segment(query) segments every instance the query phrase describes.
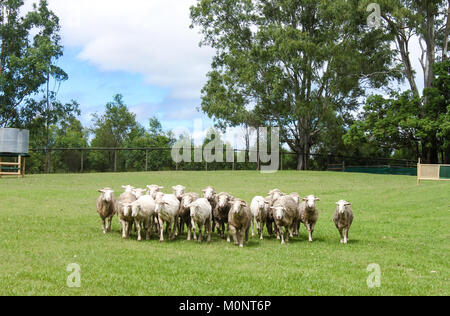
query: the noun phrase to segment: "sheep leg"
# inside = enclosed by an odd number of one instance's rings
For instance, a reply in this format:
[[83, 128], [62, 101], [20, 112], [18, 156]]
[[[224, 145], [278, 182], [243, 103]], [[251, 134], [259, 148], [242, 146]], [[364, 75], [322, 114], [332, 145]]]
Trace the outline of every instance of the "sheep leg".
[[227, 229], [227, 242], [230, 243], [231, 243], [230, 232], [230, 224], [228, 224]]
[[198, 239], [198, 243], [201, 243], [203, 238], [203, 233], [202, 235], [203, 227], [204, 225], [199, 223], [198, 225], [199, 235]]
[[232, 225], [231, 229], [233, 236], [234, 243], [235, 245], [239, 245], [239, 242], [237, 229], [233, 226]]
[[102, 230], [105, 235], [106, 233], [106, 226], [105, 228], [106, 223], [105, 219], [102, 219]]
[[211, 241], [211, 237], [212, 229], [211, 224], [212, 226], [212, 219], [210, 218], [207, 223], [206, 230], [207, 228], [208, 233], [208, 237], [207, 242], [210, 243]]
[[283, 246], [286, 242], [285, 241], [284, 235], [283, 228], [277, 225], [278, 235], [279, 235], [278, 239], [281, 239], [281, 243]]
[[308, 231], [309, 235], [309, 242], [313, 242], [313, 234], [314, 228], [313, 230], [313, 225], [308, 223], [307, 226]]
[[256, 237], [255, 236], [254, 227], [256, 224], [256, 216], [252, 216], [251, 224], [252, 238]]
[[159, 227], [160, 237], [160, 242], [163, 242], [164, 240], [164, 223], [162, 219], [160, 218], [158, 219], [159, 223]]
[[111, 216], [108, 218], [107, 231], [109, 233], [111, 232], [112, 224], [113, 216]]
[[188, 236], [187, 240], [189, 241], [191, 240], [192, 228], [192, 219], [190, 224], [188, 224]]
[[250, 228], [250, 227], [246, 230], [245, 235], [245, 244], [248, 244], [249, 242]]
[[344, 239], [343, 228], [338, 228], [340, 235], [340, 243], [343, 244], [344, 244]]
[[138, 241], [142, 241], [141, 232], [142, 229], [141, 224], [137, 219], [135, 222], [136, 230], [137, 228], [138, 237]]
[[348, 244], [349, 239], [348, 235], [349, 237], [349, 228], [347, 228], [349, 227], [345, 228], [345, 231], [344, 244]]
[[192, 223], [191, 223], [194, 235], [194, 241], [197, 241], [196, 228], [196, 226], [194, 221], [192, 218]]
[[151, 238], [152, 232], [151, 217], [146, 220], [147, 222], [146, 239], [146, 240], [150, 240]]

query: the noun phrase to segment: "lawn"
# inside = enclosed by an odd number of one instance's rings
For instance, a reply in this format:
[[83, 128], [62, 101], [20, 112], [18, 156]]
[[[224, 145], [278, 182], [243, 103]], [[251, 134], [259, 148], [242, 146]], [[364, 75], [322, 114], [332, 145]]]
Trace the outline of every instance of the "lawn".
[[[417, 187], [415, 177], [319, 172], [282, 172], [264, 175], [256, 172], [161, 172], [153, 173], [58, 175], [28, 176], [24, 179], [0, 178], [0, 295], [253, 295], [450, 295], [450, 182], [425, 182]], [[279, 188], [287, 193], [298, 192], [303, 196], [314, 194], [322, 198], [319, 203], [320, 217], [316, 230], [314, 243], [308, 244], [305, 228], [301, 229], [301, 236], [283, 247], [276, 239], [261, 241], [252, 238], [247, 247], [241, 249], [215, 236], [209, 245], [186, 241], [184, 236], [176, 241], [160, 243], [156, 236], [150, 241], [137, 242], [135, 234], [128, 240], [121, 240], [118, 218], [113, 220], [113, 233], [103, 236], [95, 205], [98, 189], [109, 186], [121, 193], [121, 186], [126, 184], [142, 187], [148, 184], [164, 185], [168, 194], [172, 185], [183, 184], [191, 191], [199, 192], [208, 185], [214, 186], [218, 192], [225, 191], [250, 202], [255, 195], [267, 195], [270, 189]], [[340, 245], [338, 232], [332, 221], [336, 201], [345, 199], [353, 203], [355, 218], [348, 245]], [[66, 269], [72, 262], [81, 266], [81, 288], [69, 288], [66, 283], [69, 273]], [[366, 267], [374, 263], [381, 267], [381, 287], [369, 288], [366, 281], [370, 274]]]

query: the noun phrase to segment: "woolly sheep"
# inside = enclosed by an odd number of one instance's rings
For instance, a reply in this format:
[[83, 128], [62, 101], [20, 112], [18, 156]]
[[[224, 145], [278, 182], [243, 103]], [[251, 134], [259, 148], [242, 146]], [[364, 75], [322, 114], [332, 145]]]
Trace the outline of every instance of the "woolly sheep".
[[138, 241], [142, 241], [141, 233], [142, 227], [146, 232], [146, 240], [150, 240], [152, 234], [152, 230], [154, 221], [153, 221], [155, 213], [156, 205], [155, 201], [152, 197], [147, 195], [142, 195], [139, 199], [132, 203], [132, 216], [134, 220], [137, 229], [138, 235]]
[[213, 220], [215, 223], [218, 233], [222, 237], [220, 238], [225, 238], [225, 225], [228, 224], [228, 217], [231, 206], [230, 203], [234, 198], [234, 197], [227, 193], [223, 192], [218, 194], [216, 198], [216, 207], [213, 211]]
[[170, 240], [174, 240], [177, 235], [178, 211], [179, 213], [180, 203], [178, 199], [175, 195], [167, 194], [160, 194], [156, 200], [156, 212], [158, 216], [159, 225], [160, 233], [160, 241], [163, 242], [164, 240], [164, 223], [167, 223], [167, 233]]
[[196, 224], [199, 232], [198, 242], [201, 243], [202, 241], [202, 230], [205, 226], [205, 235], [207, 232], [208, 236], [207, 242], [211, 242], [211, 238], [212, 226], [211, 228], [212, 220], [212, 209], [210, 204], [208, 200], [204, 198], [200, 198], [195, 201], [189, 205], [190, 211], [191, 221], [191, 225], [188, 232], [188, 240], [191, 240], [191, 229], [193, 229], [194, 235], [194, 240], [197, 240], [196, 229]]
[[249, 234], [251, 222], [251, 212], [246, 202], [239, 199], [235, 199], [230, 203], [231, 207], [229, 214], [228, 225], [228, 237], [227, 241], [230, 243], [231, 242], [230, 235], [230, 228], [232, 232], [235, 245], [239, 245], [240, 247], [244, 247], [244, 233], [245, 235], [245, 242], [247, 245], [249, 238]]
[[319, 217], [319, 213], [315, 203], [321, 200], [313, 195], [310, 196], [303, 198], [299, 208], [299, 220], [304, 224], [308, 231], [309, 235], [309, 242], [313, 242], [313, 235], [314, 229]]
[[[289, 237], [293, 237], [293, 223], [297, 217], [296, 212], [298, 215], [298, 205], [292, 197], [288, 196], [281, 196], [274, 204], [273, 208], [272, 206], [274, 220], [278, 230], [282, 244], [289, 242]], [[284, 233], [282, 232], [284, 227]], [[286, 235], [286, 238], [283, 236]]]
[[333, 220], [336, 226], [339, 231], [341, 238], [341, 244], [347, 244], [349, 240], [349, 231], [354, 219], [354, 215], [351, 204], [345, 200], [341, 200], [335, 204], [337, 204], [336, 212], [335, 212]]
[[182, 197], [185, 193], [186, 188], [185, 187], [181, 185], [177, 185], [177, 186], [172, 187], [174, 193], [173, 193], [178, 199], [181, 202]]
[[189, 205], [195, 201], [200, 198], [200, 195], [196, 193], [187, 193], [182, 196], [182, 197], [180, 205], [179, 214], [179, 231], [180, 235], [183, 235], [185, 226], [186, 225], [187, 225], [189, 229], [191, 225], [191, 221], [190, 210]]
[[265, 226], [269, 210], [269, 203], [264, 197], [260, 196], [256, 196], [252, 201], [250, 208], [252, 215], [252, 237], [256, 237], [255, 236], [254, 226], [257, 225], [258, 234], [260, 235], [260, 239], [263, 240], [264, 224]]
[[147, 195], [149, 195], [154, 199], [156, 200], [157, 197], [156, 196], [159, 191], [160, 193], [163, 188], [164, 190], [164, 187], [157, 185], [148, 185], [147, 187], [148, 191]]
[[[112, 220], [116, 212], [116, 199], [114, 195], [114, 191], [109, 188], [105, 188], [97, 191], [101, 193], [101, 194], [97, 201], [97, 211], [101, 218], [102, 222], [102, 229], [104, 234], [111, 232]], [[109, 221], [106, 226], [106, 220]]]
[[124, 192], [119, 198], [117, 204], [117, 211], [120, 222], [122, 226], [122, 238], [125, 239], [130, 235], [132, 227], [134, 220], [132, 216], [131, 204], [136, 201], [136, 197], [130, 192]]

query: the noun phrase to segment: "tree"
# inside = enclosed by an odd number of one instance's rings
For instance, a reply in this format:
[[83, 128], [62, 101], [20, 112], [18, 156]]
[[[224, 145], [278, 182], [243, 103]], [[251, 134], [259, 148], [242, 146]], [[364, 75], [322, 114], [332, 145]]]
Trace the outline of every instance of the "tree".
[[[396, 51], [398, 58], [402, 64], [402, 71], [408, 81], [412, 92], [415, 97], [419, 97], [420, 93], [419, 86], [413, 64], [411, 50], [411, 41], [419, 37], [422, 54], [420, 60], [424, 77], [424, 89], [430, 89], [434, 87], [435, 75], [433, 65], [440, 61], [444, 61], [448, 59], [448, 47], [450, 28], [450, 3], [446, 0], [384, 0], [380, 1], [382, 16], [385, 22], [383, 26], [383, 31], [389, 33], [394, 37], [396, 46]], [[422, 156], [427, 163], [437, 163], [439, 150], [438, 145], [439, 141], [436, 137], [436, 133], [430, 130], [430, 134], [422, 139], [426, 143], [420, 144], [423, 150]], [[422, 120], [426, 120], [427, 114], [431, 101], [427, 95], [421, 99], [419, 106], [421, 110], [417, 114], [417, 119]]]
[[55, 62], [63, 53], [59, 33], [60, 29], [58, 17], [48, 9], [47, 1], [41, 0], [38, 5], [34, 4], [33, 9], [24, 16], [20, 14], [24, 2], [20, 0], [5, 0], [0, 3], [0, 126], [22, 127], [21, 116], [21, 109], [26, 98], [36, 92], [46, 82], [52, 77], [58, 80], [65, 80], [67, 76], [62, 69], [56, 66]]
[[[416, 159], [421, 157], [426, 161], [434, 161], [431, 154], [435, 149], [437, 153], [441, 152], [441, 161], [450, 162], [450, 122], [449, 118], [450, 102], [450, 60], [433, 65], [434, 81], [434, 87], [424, 89], [422, 99], [410, 90], [400, 94], [396, 93], [389, 98], [378, 95], [370, 97], [359, 118], [344, 137], [345, 144], [373, 144], [385, 150], [391, 157], [394, 151], [401, 152], [410, 156], [401, 158]], [[428, 101], [424, 102], [425, 97]]]
[[401, 77], [396, 71], [396, 65], [392, 63], [392, 52], [388, 46], [393, 37], [383, 32], [369, 30], [366, 24], [366, 8], [359, 7], [356, 1], [315, 1], [279, 0], [275, 1], [257, 0], [199, 0], [191, 10], [193, 26], [199, 26], [203, 37], [202, 45], [207, 45], [216, 49], [211, 71], [208, 75], [208, 81], [202, 91], [202, 110], [214, 118], [233, 124], [245, 123], [249, 112], [268, 125], [280, 127], [282, 142], [286, 143], [298, 156], [298, 169], [307, 169], [311, 151], [317, 144], [329, 121], [358, 107], [358, 98], [364, 95], [364, 87], [378, 88], [387, 84], [391, 77]]
[[[136, 121], [136, 115], [130, 112], [124, 102], [122, 95], [117, 94], [112, 102], [106, 103], [106, 112], [102, 115], [95, 114], [93, 118], [93, 127], [91, 130], [94, 135], [91, 145], [93, 147], [100, 147], [116, 149], [120, 148], [128, 141], [138, 136], [142, 136], [145, 131]], [[118, 151], [111, 152], [93, 152], [91, 156], [95, 169], [104, 171], [109, 170], [114, 165], [113, 171], [117, 171], [119, 163], [123, 164], [123, 162], [119, 162]]]

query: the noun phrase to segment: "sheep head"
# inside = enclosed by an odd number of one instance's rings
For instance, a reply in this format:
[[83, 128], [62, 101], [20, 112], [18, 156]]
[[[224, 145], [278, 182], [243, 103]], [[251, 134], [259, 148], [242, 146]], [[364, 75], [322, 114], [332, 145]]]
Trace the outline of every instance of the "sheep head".
[[122, 211], [124, 216], [127, 217], [131, 215], [132, 213], [132, 203], [123, 203], [122, 206]]
[[315, 209], [317, 200], [318, 201], [320, 201], [321, 200], [313, 195], [311, 195], [302, 199], [305, 203], [306, 201], [306, 206], [310, 209]]
[[207, 187], [206, 189], [202, 191], [204, 195], [204, 199], [205, 198], [210, 201], [215, 198], [216, 193], [214, 188], [212, 187]]
[[109, 188], [105, 188], [105, 189], [98, 190], [102, 195], [102, 200], [109, 203], [110, 202], [111, 202], [113, 198], [113, 194], [114, 192], [113, 190]]
[[180, 185], [172, 187], [174, 194], [180, 201], [182, 197], [185, 193], [186, 188], [183, 186]]
[[147, 190], [138, 188], [137, 189], [133, 189], [132, 193], [136, 198], [137, 199], [138, 199], [144, 195]]
[[148, 191], [148, 195], [149, 195], [154, 199], [156, 199], [156, 194], [161, 191], [164, 187], [157, 185], [148, 185], [147, 187]]
[[130, 185], [125, 185], [127, 186], [122, 186], [122, 187], [125, 191], [125, 193], [133, 193], [134, 188], [135, 189], [134, 187]]
[[236, 214], [240, 214], [245, 207], [247, 207], [247, 203], [244, 201], [237, 199], [236, 200], [230, 201], [229, 204], [231, 207], [230, 212]]
[[338, 211], [341, 215], [342, 214], [345, 212], [347, 206], [351, 206], [351, 203], [348, 202], [344, 200], [341, 200], [335, 204], [338, 206]]

